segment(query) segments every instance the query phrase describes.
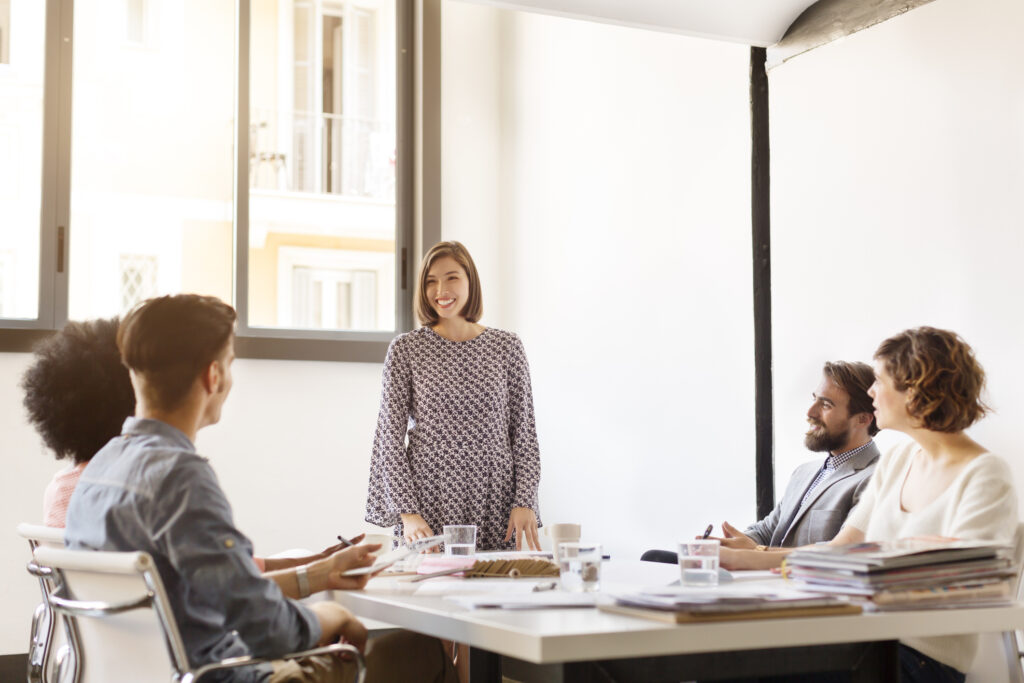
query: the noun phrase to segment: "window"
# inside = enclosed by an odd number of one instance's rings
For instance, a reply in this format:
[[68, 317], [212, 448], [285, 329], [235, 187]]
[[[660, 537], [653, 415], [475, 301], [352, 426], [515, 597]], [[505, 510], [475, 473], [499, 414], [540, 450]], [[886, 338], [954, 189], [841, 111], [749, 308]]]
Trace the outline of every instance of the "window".
[[13, 311], [15, 306], [14, 295], [15, 290], [14, 285], [14, 270], [13, 265], [14, 253], [10, 250], [0, 252], [0, 317], [5, 316], [5, 311]]
[[[0, 324], [17, 327], [29, 326], [39, 315], [41, 238], [39, 228], [41, 197], [39, 180], [42, 174], [44, 65], [45, 3], [0, 1], [0, 208], [0, 256], [4, 273], [2, 282], [3, 294], [0, 300]], [[18, 43], [11, 42], [12, 26], [18, 29]]]
[[145, 42], [146, 36], [146, 32], [147, 0], [125, 0], [126, 4], [125, 31], [125, 35], [128, 42], [132, 43], [141, 44]]
[[0, 64], [10, 64], [9, 46], [11, 27], [11, 0], [0, 0]]
[[[263, 43], [253, 43], [250, 140], [249, 312], [253, 327], [386, 331], [395, 329], [394, 292], [396, 237], [395, 153], [396, 147], [396, 11], [391, 0], [295, 0], [277, 23], [273, 36], [276, 54]], [[254, 8], [253, 25], [274, 26], [273, 18]], [[296, 254], [305, 254], [314, 264], [293, 263]]]
[[281, 249], [278, 278], [282, 285], [278, 291], [277, 325], [287, 327], [368, 330], [394, 328], [394, 310], [386, 304], [394, 297], [394, 262], [388, 252], [369, 253], [354, 251], [286, 247]]
[[[57, 16], [46, 16], [46, 3], [0, 1], [0, 37], [10, 6], [25, 38], [8, 71], [0, 70], [0, 196], [12, 219], [0, 223], [0, 328], [56, 329], [66, 320], [115, 315], [151, 296], [184, 291], [211, 294], [233, 303], [239, 312], [240, 355], [288, 357], [302, 353], [305, 358], [381, 360], [388, 340], [412, 322], [407, 251], [412, 242], [412, 211], [398, 211], [401, 122], [403, 150], [412, 148], [411, 110], [398, 115], [399, 82], [406, 102], [413, 102], [410, 64], [396, 55], [410, 54], [412, 0], [279, 0], [275, 3], [135, 0], [49, 0]], [[0, 350], [27, 350], [31, 339], [0, 329]], [[74, 51], [63, 47], [59, 32], [73, 14]], [[46, 43], [61, 45], [61, 59], [42, 64]], [[252, 46], [246, 59], [238, 59], [239, 46]], [[411, 172], [402, 185], [411, 198]], [[398, 40], [400, 22], [405, 35], [400, 52]], [[160, 41], [151, 40], [158, 24]]]
[[157, 295], [157, 274], [158, 262], [156, 256], [146, 255], [122, 255], [119, 262], [121, 313], [126, 312], [140, 302]]

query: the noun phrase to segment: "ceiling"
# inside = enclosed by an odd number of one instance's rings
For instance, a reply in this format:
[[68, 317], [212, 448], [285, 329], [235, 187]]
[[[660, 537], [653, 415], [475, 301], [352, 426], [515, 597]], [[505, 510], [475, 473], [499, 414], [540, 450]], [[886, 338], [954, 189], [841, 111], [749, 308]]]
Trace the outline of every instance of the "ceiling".
[[780, 41], [790, 26], [816, 0], [469, 0], [482, 4], [554, 15], [671, 32], [762, 47], [768, 47]]

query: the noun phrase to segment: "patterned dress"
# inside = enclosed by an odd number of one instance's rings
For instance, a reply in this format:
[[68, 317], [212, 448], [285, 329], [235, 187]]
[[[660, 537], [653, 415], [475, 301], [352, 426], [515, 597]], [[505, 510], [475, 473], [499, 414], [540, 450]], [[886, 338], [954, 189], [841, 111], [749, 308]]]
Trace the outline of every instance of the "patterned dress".
[[419, 513], [437, 535], [445, 524], [477, 524], [477, 549], [494, 550], [514, 547], [514, 541], [504, 542], [512, 507], [530, 507], [539, 516], [537, 494], [540, 475], [540, 465], [528, 365], [522, 343], [515, 334], [488, 327], [472, 340], [457, 342], [447, 340], [426, 326], [396, 337], [390, 345], [384, 367], [382, 399], [371, 462], [366, 521], [381, 526], [395, 526], [395, 535], [401, 535], [401, 513]]

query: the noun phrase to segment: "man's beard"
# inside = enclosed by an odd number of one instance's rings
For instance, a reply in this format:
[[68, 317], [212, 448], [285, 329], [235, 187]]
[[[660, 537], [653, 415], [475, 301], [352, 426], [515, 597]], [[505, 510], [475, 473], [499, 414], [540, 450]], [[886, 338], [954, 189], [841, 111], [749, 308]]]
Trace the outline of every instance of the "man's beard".
[[821, 422], [816, 422], [812, 425], [823, 427], [820, 430], [807, 433], [805, 437], [805, 447], [812, 452], [834, 452], [840, 449], [846, 445], [848, 438], [848, 431], [836, 432], [830, 432]]

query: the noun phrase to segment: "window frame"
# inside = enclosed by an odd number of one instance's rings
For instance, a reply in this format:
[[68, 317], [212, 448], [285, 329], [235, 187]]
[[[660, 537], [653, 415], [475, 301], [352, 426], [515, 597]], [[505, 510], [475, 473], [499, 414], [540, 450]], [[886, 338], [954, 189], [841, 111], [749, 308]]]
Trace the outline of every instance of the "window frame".
[[[382, 362], [392, 337], [413, 328], [412, 302], [416, 254], [440, 238], [440, 200], [423, 202], [424, 191], [434, 186], [420, 180], [425, 177], [440, 178], [440, 139], [424, 146], [423, 137], [440, 138], [440, 0], [396, 0], [396, 76], [395, 317], [395, 331], [345, 331], [255, 327], [249, 324], [249, 182], [250, 67], [249, 63], [251, 0], [235, 0], [235, 94], [233, 232], [233, 299], [239, 318], [236, 335], [236, 355], [243, 358], [364, 362]], [[70, 223], [72, 48], [74, 0], [47, 0], [46, 7], [40, 236], [39, 302], [36, 319], [0, 319], [0, 352], [25, 352], [68, 322], [68, 262]]]

